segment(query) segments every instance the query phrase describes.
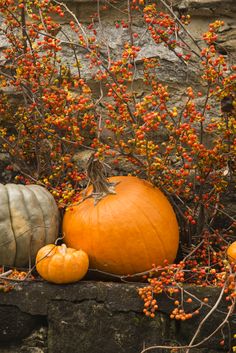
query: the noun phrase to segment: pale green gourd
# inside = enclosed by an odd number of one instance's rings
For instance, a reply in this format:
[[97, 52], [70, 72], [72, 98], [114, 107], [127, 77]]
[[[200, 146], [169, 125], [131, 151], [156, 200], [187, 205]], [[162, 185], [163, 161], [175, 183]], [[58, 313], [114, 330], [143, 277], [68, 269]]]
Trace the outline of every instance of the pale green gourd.
[[4, 265], [22, 267], [27, 266], [29, 262], [34, 263], [38, 250], [46, 244], [53, 243], [58, 236], [59, 220], [59, 212], [55, 201], [52, 195], [43, 186], [34, 185], [6, 184], [7, 185], [0, 184], [0, 265]]

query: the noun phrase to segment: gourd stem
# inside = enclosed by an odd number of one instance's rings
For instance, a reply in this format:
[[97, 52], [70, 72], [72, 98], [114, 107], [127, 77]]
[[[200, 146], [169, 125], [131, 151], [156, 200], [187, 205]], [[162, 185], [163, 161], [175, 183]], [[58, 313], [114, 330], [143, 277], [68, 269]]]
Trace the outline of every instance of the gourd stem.
[[109, 194], [116, 194], [115, 189], [115, 185], [116, 187], [117, 183], [111, 182], [106, 178], [106, 173], [104, 164], [97, 158], [93, 154], [89, 159], [87, 166], [87, 173], [89, 180], [93, 187], [93, 191], [91, 196], [95, 199], [95, 204]]
[[62, 245], [58, 248], [61, 254], [64, 255], [65, 255], [67, 251], [67, 247], [66, 244], [62, 243], [64, 244], [60, 244]]

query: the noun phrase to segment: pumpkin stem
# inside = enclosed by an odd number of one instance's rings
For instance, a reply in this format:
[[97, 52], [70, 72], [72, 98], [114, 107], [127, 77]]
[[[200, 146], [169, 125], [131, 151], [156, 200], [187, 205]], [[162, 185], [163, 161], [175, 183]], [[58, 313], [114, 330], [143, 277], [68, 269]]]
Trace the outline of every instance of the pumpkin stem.
[[67, 248], [66, 244], [62, 243], [64, 244], [60, 244], [62, 245], [58, 248], [61, 254], [64, 255], [66, 254]]
[[109, 194], [116, 194], [115, 190], [115, 186], [119, 183], [109, 182], [105, 175], [106, 173], [104, 164], [98, 159], [94, 155], [91, 155], [88, 161], [87, 168], [87, 173], [89, 180], [93, 187], [93, 191], [91, 196], [94, 198], [95, 204], [95, 205], [102, 199]]

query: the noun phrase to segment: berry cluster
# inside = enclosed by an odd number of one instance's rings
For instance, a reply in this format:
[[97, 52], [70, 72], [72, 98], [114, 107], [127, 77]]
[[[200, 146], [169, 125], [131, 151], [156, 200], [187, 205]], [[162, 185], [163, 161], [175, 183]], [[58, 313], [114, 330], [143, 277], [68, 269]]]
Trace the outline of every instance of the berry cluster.
[[[184, 289], [183, 284], [186, 286], [194, 284], [202, 287], [211, 286], [223, 288], [226, 300], [229, 306], [235, 305], [236, 297], [236, 264], [226, 260], [225, 253], [227, 247], [225, 238], [221, 236], [217, 232], [213, 235], [206, 232], [203, 240], [197, 248], [194, 248], [191, 255], [187, 255], [185, 259], [176, 264], [163, 264], [163, 266], [153, 267], [153, 271], [147, 277], [148, 284], [139, 289], [139, 294], [144, 303], [144, 307], [143, 311], [145, 315], [154, 318], [158, 307], [158, 298], [161, 293], [165, 293], [173, 305], [173, 309], [170, 313], [170, 318], [184, 321], [191, 318], [195, 315], [199, 314], [201, 310], [209, 301], [207, 297], [201, 298], [197, 298], [191, 295], [188, 291]], [[190, 304], [194, 302], [198, 304], [198, 309], [192, 309]]]
[[[228, 64], [224, 56], [218, 53], [215, 43], [224, 23], [218, 20], [211, 24], [208, 31], [202, 35], [203, 44], [196, 53], [183, 39], [184, 26], [182, 22], [190, 22], [188, 14], [177, 20], [176, 15], [158, 10], [156, 3], [145, 6], [144, 1], [131, 1], [127, 10], [128, 20], [114, 20], [114, 30], [120, 31], [120, 27], [129, 34], [130, 40], [125, 40], [121, 50], [117, 53], [106, 44], [105, 33], [98, 32], [102, 29], [102, 13], [110, 8], [107, 4], [99, 8], [86, 26], [81, 24], [73, 13], [63, 4], [59, 5], [50, 0], [16, 1], [0, 0], [0, 10], [4, 21], [0, 31], [8, 43], [4, 51], [5, 67], [0, 72], [0, 110], [4, 125], [0, 129], [1, 148], [9, 153], [12, 161], [6, 168], [13, 172], [17, 181], [23, 183], [37, 182], [46, 186], [53, 194], [61, 207], [73, 201], [84, 185], [85, 173], [75, 162], [74, 155], [78, 150], [86, 148], [94, 152], [97, 158], [109, 159], [113, 168], [125, 160], [135, 175], [145, 178], [165, 192], [172, 202], [177, 214], [181, 229], [181, 240], [195, 246], [203, 239], [205, 230], [215, 233], [214, 223], [219, 215], [227, 215], [224, 203], [224, 195], [230, 191], [235, 165], [235, 110], [236, 66]], [[143, 57], [140, 37], [148, 35], [156, 45], [162, 44], [175, 55], [179, 63], [187, 69], [193, 56], [195, 68], [199, 73], [198, 89], [187, 85], [181, 101], [174, 104], [175, 94], [159, 79], [160, 61], [156, 58]], [[81, 73], [84, 64], [91, 69], [93, 85], [99, 87], [99, 96], [93, 94], [93, 90]], [[141, 12], [144, 20], [143, 33], [137, 34], [133, 25], [136, 14], [140, 17]], [[65, 64], [62, 50], [65, 45], [71, 49], [73, 63]], [[17, 103], [8, 98], [8, 90], [14, 90], [20, 98]], [[228, 236], [235, 225], [233, 217], [229, 216], [227, 222], [227, 232]], [[145, 91], [140, 93], [136, 89], [136, 80], [141, 77]], [[66, 17], [71, 32], [66, 32], [60, 20]]]

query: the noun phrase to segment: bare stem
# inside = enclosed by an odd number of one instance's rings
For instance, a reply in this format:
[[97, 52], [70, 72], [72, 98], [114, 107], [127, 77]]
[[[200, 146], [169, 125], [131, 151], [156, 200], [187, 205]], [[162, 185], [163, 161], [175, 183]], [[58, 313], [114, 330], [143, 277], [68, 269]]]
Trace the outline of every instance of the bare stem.
[[8, 277], [13, 271], [14, 270], [9, 270], [7, 271], [6, 271], [0, 274], [0, 278], [4, 278], [4, 279]]
[[90, 158], [89, 159], [87, 166], [87, 174], [89, 179], [89, 183], [91, 183], [93, 187], [93, 191], [91, 196], [93, 197], [95, 201], [95, 205], [102, 199], [109, 194], [115, 194], [115, 187], [117, 183], [115, 183], [109, 182], [105, 175], [105, 167], [103, 163], [92, 154]]
[[192, 40], [199, 50], [200, 52], [201, 50], [201, 48], [191, 34], [182, 23], [174, 12], [171, 8], [164, 0], [160, 0], [160, 2], [164, 5], [165, 9], [166, 7], [167, 9], [182, 28]]

